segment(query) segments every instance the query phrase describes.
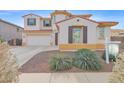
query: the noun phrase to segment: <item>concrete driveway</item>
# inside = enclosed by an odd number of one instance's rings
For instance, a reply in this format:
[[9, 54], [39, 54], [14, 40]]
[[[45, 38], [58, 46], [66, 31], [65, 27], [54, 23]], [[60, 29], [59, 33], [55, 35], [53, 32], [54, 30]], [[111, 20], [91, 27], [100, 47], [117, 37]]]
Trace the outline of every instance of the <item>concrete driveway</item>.
[[24, 64], [34, 56], [40, 52], [44, 51], [57, 50], [58, 48], [57, 47], [53, 47], [41, 46], [42, 47], [36, 46], [29, 46], [25, 47], [11, 47], [10, 51], [15, 55], [17, 59], [17, 63], [19, 64], [19, 67], [23, 65]]
[[20, 80], [19, 83], [108, 83], [110, 74], [112, 73], [108, 72], [100, 72], [98, 73], [23, 73], [19, 76]]

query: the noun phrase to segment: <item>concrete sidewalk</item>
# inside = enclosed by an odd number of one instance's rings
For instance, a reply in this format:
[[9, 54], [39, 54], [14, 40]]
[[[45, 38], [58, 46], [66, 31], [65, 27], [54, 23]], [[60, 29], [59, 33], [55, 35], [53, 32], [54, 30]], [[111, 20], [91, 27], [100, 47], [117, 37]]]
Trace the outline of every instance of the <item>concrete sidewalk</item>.
[[17, 59], [17, 63], [19, 64], [19, 68], [20, 67], [24, 64], [34, 56], [39, 53], [45, 51], [56, 50], [59, 48], [55, 47], [46, 47], [48, 46], [45, 47], [41, 46], [43, 47], [33, 46], [29, 46], [25, 47], [11, 47], [10, 51], [15, 55]]
[[104, 73], [24, 73], [19, 76], [20, 80], [19, 83], [107, 83], [109, 79], [109, 77], [111, 73], [107, 72], [102, 72]]

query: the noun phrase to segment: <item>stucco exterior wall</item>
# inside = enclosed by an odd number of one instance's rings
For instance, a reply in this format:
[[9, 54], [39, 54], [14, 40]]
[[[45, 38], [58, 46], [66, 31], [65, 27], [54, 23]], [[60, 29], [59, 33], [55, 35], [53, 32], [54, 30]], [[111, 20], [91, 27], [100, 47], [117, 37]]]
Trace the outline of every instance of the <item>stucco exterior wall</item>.
[[54, 22], [52, 23], [58, 22], [62, 20], [66, 20], [64, 19], [70, 18], [68, 16], [61, 14], [57, 15], [53, 15], [55, 16], [55, 19], [51, 20]]
[[[41, 29], [40, 25], [41, 25], [40, 17], [38, 16], [32, 15], [28, 15], [24, 17], [24, 30], [40, 30]], [[27, 19], [30, 18], [36, 18], [36, 25], [34, 26], [28, 26], [27, 23]]]
[[[45, 27], [43, 24], [43, 18], [40, 22], [40, 29], [44, 29], [49, 30], [47, 29], [52, 29], [52, 26], [48, 27]], [[52, 25], [52, 24], [51, 23], [51, 25]]]
[[23, 28], [20, 28], [16, 26], [8, 24], [4, 22], [0, 21], [0, 36], [7, 41], [13, 39], [18, 39], [16, 38], [21, 39], [22, 39], [22, 36]]
[[[59, 32], [59, 44], [68, 44], [68, 27], [71, 26], [83, 26], [81, 25], [86, 26], [87, 26], [87, 31], [88, 29], [87, 33], [88, 31], [87, 35], [88, 41], [87, 43], [89, 44], [93, 44], [97, 43], [97, 33], [96, 35], [97, 31], [96, 28], [98, 24], [87, 20], [86, 19], [78, 18], [79, 17], [71, 19], [67, 21], [65, 21], [63, 22], [58, 24], [60, 29]], [[78, 20], [80, 21], [77, 21]]]

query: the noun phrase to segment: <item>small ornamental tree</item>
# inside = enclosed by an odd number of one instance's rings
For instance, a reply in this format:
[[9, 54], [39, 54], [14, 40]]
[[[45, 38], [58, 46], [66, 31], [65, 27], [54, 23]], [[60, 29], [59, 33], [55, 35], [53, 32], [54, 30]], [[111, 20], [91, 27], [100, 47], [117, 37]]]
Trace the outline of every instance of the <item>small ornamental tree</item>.
[[112, 73], [110, 77], [110, 82], [113, 83], [124, 83], [124, 53], [121, 53], [121, 55], [120, 53], [116, 59], [115, 65], [114, 65]]
[[17, 65], [15, 56], [11, 54], [9, 50], [9, 46], [5, 43], [0, 43], [0, 83], [4, 83], [17, 82], [18, 80], [18, 65]]

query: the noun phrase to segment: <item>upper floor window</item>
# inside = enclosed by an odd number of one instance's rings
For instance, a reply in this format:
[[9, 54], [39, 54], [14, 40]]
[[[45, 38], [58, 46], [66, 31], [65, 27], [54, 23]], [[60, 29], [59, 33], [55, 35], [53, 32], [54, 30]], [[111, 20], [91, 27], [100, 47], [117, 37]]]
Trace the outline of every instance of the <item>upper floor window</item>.
[[44, 19], [43, 24], [45, 27], [50, 27], [51, 25], [51, 20], [45, 20]]
[[27, 21], [27, 25], [33, 26], [36, 25], [36, 18], [28, 18]]

